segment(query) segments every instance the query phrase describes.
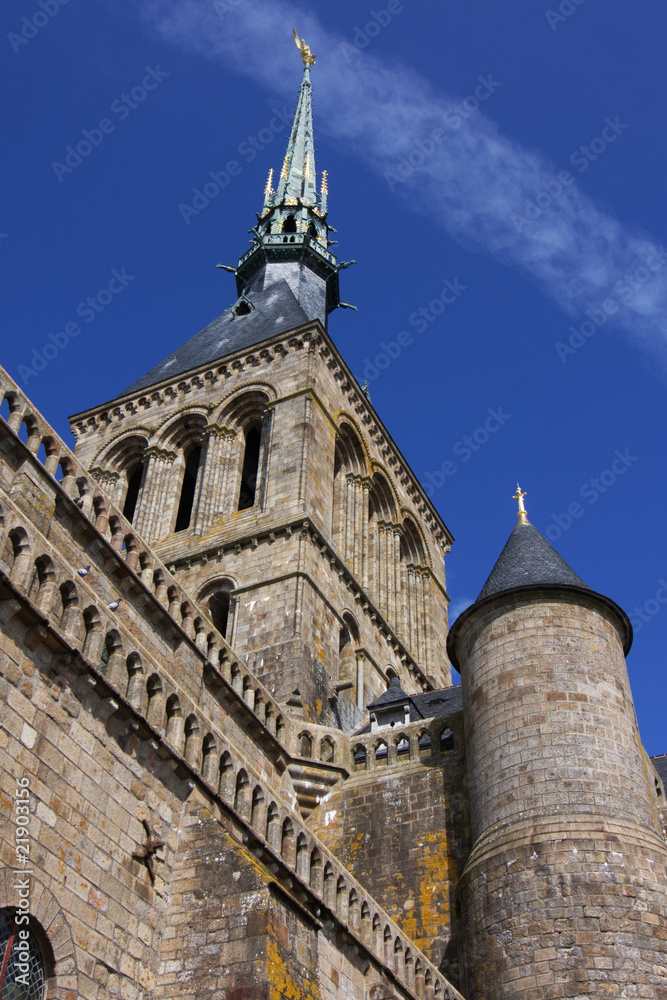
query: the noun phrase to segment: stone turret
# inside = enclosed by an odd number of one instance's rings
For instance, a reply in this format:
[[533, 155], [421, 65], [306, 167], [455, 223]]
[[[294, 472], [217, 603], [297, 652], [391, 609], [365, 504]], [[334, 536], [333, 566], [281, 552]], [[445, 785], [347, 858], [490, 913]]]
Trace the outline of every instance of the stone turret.
[[600, 996], [664, 998], [667, 985], [667, 912], [666, 849], [654, 808], [624, 658], [632, 641], [628, 616], [611, 600], [587, 587], [520, 511], [518, 522], [479, 597], [456, 621], [448, 640], [450, 659], [461, 670], [473, 847], [460, 883], [466, 997], [486, 1000]]

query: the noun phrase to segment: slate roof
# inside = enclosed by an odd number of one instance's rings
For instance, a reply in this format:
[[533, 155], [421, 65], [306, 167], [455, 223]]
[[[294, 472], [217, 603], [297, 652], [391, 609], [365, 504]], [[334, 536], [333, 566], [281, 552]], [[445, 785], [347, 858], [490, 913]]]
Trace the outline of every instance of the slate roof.
[[410, 696], [406, 694], [401, 687], [399, 677], [393, 676], [389, 686], [386, 691], [373, 702], [366, 707], [371, 711], [377, 707], [397, 703], [405, 702]]
[[663, 754], [651, 758], [652, 762], [656, 769], [667, 791], [667, 754]]
[[411, 703], [420, 713], [421, 717], [426, 718], [435, 717], [439, 718], [448, 716], [462, 710], [462, 691], [461, 684], [447, 688], [412, 696]]
[[493, 569], [477, 599], [479, 601], [506, 590], [529, 585], [567, 585], [590, 589], [570, 567], [536, 528], [529, 523], [518, 523], [512, 532]]
[[[390, 686], [375, 702], [366, 707], [373, 712], [376, 706], [385, 706], [392, 703], [401, 703], [409, 699], [410, 717], [410, 723], [424, 719], [446, 717], [462, 710], [462, 689], [460, 685], [438, 690], [410, 696], [405, 693], [400, 686], [399, 678], [393, 677]], [[355, 735], [361, 735], [371, 731], [371, 727], [369, 722], [361, 729], [357, 731]]]
[[235, 315], [233, 307], [226, 309], [221, 315], [130, 386], [122, 395], [144, 389], [158, 382], [184, 373], [194, 368], [211, 363], [240, 349], [247, 348], [306, 323], [308, 319], [286, 281], [280, 280], [265, 289], [247, 297], [254, 308], [246, 315]]

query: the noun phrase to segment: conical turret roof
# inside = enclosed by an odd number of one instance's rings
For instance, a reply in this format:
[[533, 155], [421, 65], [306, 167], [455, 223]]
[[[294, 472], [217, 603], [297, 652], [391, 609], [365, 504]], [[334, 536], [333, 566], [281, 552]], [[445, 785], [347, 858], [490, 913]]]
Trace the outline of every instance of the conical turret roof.
[[532, 524], [526, 521], [516, 525], [478, 597], [477, 601], [517, 587], [540, 585], [567, 585], [590, 589]]

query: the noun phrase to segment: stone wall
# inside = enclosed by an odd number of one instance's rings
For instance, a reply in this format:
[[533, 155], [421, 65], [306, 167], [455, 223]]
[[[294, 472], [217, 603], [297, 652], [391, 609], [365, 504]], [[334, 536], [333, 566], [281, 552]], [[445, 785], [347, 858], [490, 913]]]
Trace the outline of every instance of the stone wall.
[[[16, 864], [13, 809], [16, 779], [29, 776], [33, 919], [44, 948], [50, 977], [46, 1000], [121, 998], [139, 1000], [175, 994], [209, 997], [211, 983], [230, 962], [239, 984], [218, 986], [235, 1000], [253, 997], [243, 979], [251, 966], [262, 997], [300, 989], [325, 998], [359, 996], [381, 984], [384, 996], [452, 998], [459, 995], [374, 899], [305, 825], [289, 769], [303, 768], [293, 753], [299, 734], [266, 688], [209, 623], [198, 606], [6, 376], [0, 374], [12, 410], [9, 423], [0, 420], [0, 612], [3, 634], [0, 664], [0, 854], [6, 867]], [[350, 757], [345, 736], [338, 732], [331, 762], [328, 745], [313, 748], [312, 767], [327, 774], [322, 785], [345, 778]], [[265, 924], [234, 897], [235, 871], [245, 886], [255, 886], [267, 915]], [[227, 895], [228, 924], [220, 926], [206, 902], [217, 884]], [[165, 842], [150, 851], [154, 879], [139, 856], [151, 836]], [[15, 892], [4, 873], [2, 906], [16, 906]], [[188, 914], [200, 907], [203, 923], [195, 925]], [[27, 430], [26, 444], [15, 435], [21, 423]]]
[[[368, 887], [409, 937], [414, 940], [435, 965], [456, 982], [459, 975], [459, 924], [456, 909], [456, 889], [470, 849], [462, 717], [460, 713], [453, 717], [394, 727], [353, 739], [352, 746], [357, 756], [356, 769], [348, 780], [334, 788], [313, 813], [308, 824], [364, 886]], [[442, 734], [446, 739], [440, 749]]]

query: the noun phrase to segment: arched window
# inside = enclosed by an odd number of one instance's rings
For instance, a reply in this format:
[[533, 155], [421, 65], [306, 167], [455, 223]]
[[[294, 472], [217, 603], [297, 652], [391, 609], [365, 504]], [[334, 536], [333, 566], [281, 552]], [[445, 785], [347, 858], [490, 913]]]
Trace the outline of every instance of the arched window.
[[223, 637], [227, 639], [227, 631], [228, 627], [231, 598], [228, 590], [221, 590], [211, 596], [208, 602], [210, 617], [213, 624]]
[[[0, 984], [0, 997], [15, 1000], [43, 1000], [45, 993], [45, 972], [43, 956], [33, 933], [28, 928], [27, 948], [27, 963], [25, 960], [26, 952], [23, 946], [24, 938], [19, 939], [17, 926], [15, 921], [16, 913], [9, 909], [1, 909], [0, 914], [0, 976], [5, 976]], [[25, 973], [25, 964], [29, 970]], [[21, 951], [17, 946], [22, 944]]]
[[366, 749], [361, 743], [353, 749], [354, 769], [357, 771], [366, 769], [367, 765], [367, 754]]
[[143, 464], [138, 464], [131, 469], [128, 473], [128, 484], [123, 509], [123, 514], [128, 521], [132, 524], [134, 517], [139, 493], [142, 483], [144, 468]]
[[357, 434], [350, 424], [342, 423], [337, 439], [335, 450], [332, 514], [332, 539], [337, 552], [355, 575], [362, 576], [364, 571], [362, 554], [363, 544], [358, 531], [359, 520], [364, 517], [367, 491], [363, 484], [366, 471], [366, 462], [364, 450]]
[[289, 234], [293, 234], [297, 232], [296, 220], [293, 215], [288, 215], [283, 223], [283, 232]]
[[306, 732], [304, 732], [299, 735], [299, 753], [302, 758], [312, 758], [312, 746], [313, 748], [312, 737]]
[[244, 455], [238, 505], [238, 510], [248, 509], [254, 506], [255, 500], [259, 466], [261, 439], [261, 426], [256, 424], [246, 429]]
[[185, 455], [185, 467], [175, 528], [176, 532], [187, 529], [190, 523], [201, 454], [201, 445], [196, 445]]

